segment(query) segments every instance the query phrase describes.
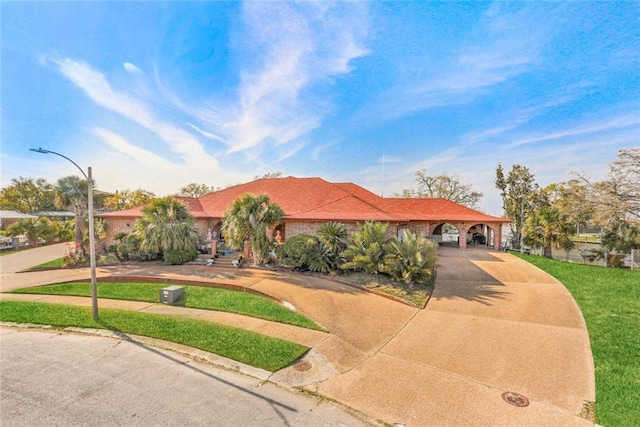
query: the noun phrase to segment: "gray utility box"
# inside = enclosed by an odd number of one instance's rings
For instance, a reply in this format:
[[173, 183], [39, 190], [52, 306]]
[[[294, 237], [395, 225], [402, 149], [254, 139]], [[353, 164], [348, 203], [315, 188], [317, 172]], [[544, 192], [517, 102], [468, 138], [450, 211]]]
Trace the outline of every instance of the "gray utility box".
[[184, 295], [185, 291], [184, 286], [170, 286], [165, 288], [160, 289], [160, 302], [167, 304], [172, 304], [178, 300]]

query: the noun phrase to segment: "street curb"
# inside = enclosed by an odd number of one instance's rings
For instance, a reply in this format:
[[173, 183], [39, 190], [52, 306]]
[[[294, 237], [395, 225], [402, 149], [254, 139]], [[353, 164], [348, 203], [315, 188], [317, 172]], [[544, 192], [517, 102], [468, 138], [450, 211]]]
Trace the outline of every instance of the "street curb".
[[72, 327], [68, 327], [60, 328], [49, 325], [42, 325], [26, 323], [17, 323], [0, 321], [0, 327], [5, 327], [19, 329], [33, 329], [56, 330], [66, 333], [73, 333], [86, 335], [90, 335], [127, 341], [140, 346], [148, 346], [174, 352], [186, 357], [196, 360], [206, 362], [224, 369], [237, 372], [265, 381], [269, 379], [273, 373], [269, 371], [247, 365], [231, 359], [191, 347], [175, 343], [153, 338], [103, 329]]

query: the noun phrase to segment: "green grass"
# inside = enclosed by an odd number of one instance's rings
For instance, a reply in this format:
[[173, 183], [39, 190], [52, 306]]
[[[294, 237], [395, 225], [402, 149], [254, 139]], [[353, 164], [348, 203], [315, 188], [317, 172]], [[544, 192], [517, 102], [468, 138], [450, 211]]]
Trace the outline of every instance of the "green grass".
[[27, 270], [33, 270], [51, 268], [63, 268], [64, 266], [64, 257], [63, 259], [62, 257], [57, 259], [46, 262], [33, 267], [31, 267]]
[[522, 258], [547, 272], [563, 283], [571, 293], [581, 309], [589, 332], [595, 365], [596, 387], [596, 415], [598, 423], [605, 426], [636, 426], [640, 417], [640, 404], [638, 400], [640, 393], [640, 271], [597, 267], [552, 260], [537, 256], [522, 256]]
[[[324, 330], [306, 316], [291, 310], [265, 297], [247, 292], [204, 286], [198, 286], [186, 285], [185, 290], [185, 298], [178, 303], [186, 307], [229, 312], [302, 327], [317, 330]], [[159, 290], [168, 286], [162, 283], [124, 282], [98, 282], [98, 297], [111, 299], [141, 301], [153, 303], [159, 301]], [[43, 294], [78, 296], [91, 296], [91, 288], [90, 283], [65, 283], [60, 284], [18, 289], [12, 292], [16, 293]]]
[[90, 308], [28, 302], [0, 301], [0, 320], [10, 322], [52, 325], [58, 327], [77, 326], [87, 328], [99, 328], [151, 337], [182, 344], [220, 355], [253, 366], [273, 372], [289, 365], [305, 353], [309, 349], [301, 345], [236, 328], [196, 320], [116, 310], [102, 309], [97, 323], [93, 320]]

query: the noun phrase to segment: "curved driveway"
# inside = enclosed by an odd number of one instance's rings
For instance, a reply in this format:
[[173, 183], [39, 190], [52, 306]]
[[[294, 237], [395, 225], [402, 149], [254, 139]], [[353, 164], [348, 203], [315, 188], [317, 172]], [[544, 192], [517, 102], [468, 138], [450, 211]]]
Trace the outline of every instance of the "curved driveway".
[[[272, 375], [272, 381], [291, 386], [302, 386], [343, 403], [376, 419], [409, 425], [537, 425], [589, 426], [594, 424], [579, 415], [595, 399], [594, 372], [588, 335], [581, 313], [568, 291], [552, 277], [512, 255], [469, 248], [465, 251], [443, 247], [439, 251], [439, 266], [435, 292], [425, 310], [420, 310], [338, 283], [308, 276], [284, 274], [252, 269], [228, 270], [195, 266], [112, 267], [99, 269], [99, 276], [120, 275], [150, 275], [158, 277], [195, 279], [250, 287], [288, 302], [327, 328], [331, 332], [316, 344], [307, 357], [313, 367], [301, 373], [290, 367]], [[34, 273], [10, 275], [19, 282], [48, 283], [58, 281], [56, 277]], [[512, 406], [502, 399], [503, 392], [514, 392], [529, 398], [527, 407]], [[74, 274], [88, 276], [88, 270], [77, 270]], [[3, 266], [3, 290], [14, 286], [5, 283]]]

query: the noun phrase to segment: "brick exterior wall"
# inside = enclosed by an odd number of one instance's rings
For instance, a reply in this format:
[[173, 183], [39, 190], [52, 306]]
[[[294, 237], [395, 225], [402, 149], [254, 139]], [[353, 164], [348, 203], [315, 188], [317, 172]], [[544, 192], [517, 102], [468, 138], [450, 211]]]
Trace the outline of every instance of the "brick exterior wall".
[[[286, 221], [285, 230], [285, 239], [296, 235], [303, 234], [317, 235], [318, 228], [328, 221], [315, 222], [299, 221]], [[343, 222], [347, 231], [350, 235], [357, 227], [358, 223], [348, 222]]]
[[[440, 223], [432, 223], [425, 221], [416, 221], [405, 223], [390, 223], [387, 233], [387, 237], [398, 237], [401, 230], [408, 230], [415, 234], [431, 238], [434, 230]], [[290, 237], [300, 234], [304, 234], [317, 235], [318, 228], [327, 221], [285, 221], [283, 241]], [[136, 220], [131, 218], [108, 218], [108, 224], [106, 242], [107, 246], [118, 243], [114, 237], [117, 233], [122, 232], [130, 233], [135, 230]], [[217, 233], [219, 238], [221, 218], [211, 218], [209, 219], [197, 219], [195, 224], [199, 234], [205, 239], [209, 229]], [[501, 239], [501, 228], [493, 226], [492, 230], [495, 234], [487, 237], [494, 238], [487, 243], [499, 250]], [[475, 223], [456, 223], [455, 225], [462, 236], [465, 236], [467, 232]], [[362, 223], [353, 222], [342, 222], [345, 226], [349, 235]], [[464, 249], [467, 245], [466, 239], [461, 239], [459, 248]], [[271, 228], [269, 230], [270, 234], [275, 235], [275, 229]]]
[[[111, 217], [106, 219], [107, 221], [107, 226], [105, 244], [108, 246], [119, 243], [115, 238], [115, 235], [121, 232], [130, 233], [136, 229], [136, 218], [115, 218]], [[219, 227], [215, 231], [214, 227], [219, 221], [219, 219], [196, 219], [195, 224], [197, 230], [199, 234], [204, 240], [206, 238], [209, 228], [210, 230], [219, 232]]]
[[121, 232], [130, 233], [136, 229], [136, 223], [135, 219], [129, 218], [106, 218], [107, 227], [106, 232], [106, 236], [105, 243], [107, 247], [114, 244], [118, 243], [114, 236]]
[[[428, 222], [411, 222], [407, 224], [399, 223], [390, 223], [387, 232], [387, 238], [398, 237], [399, 229], [403, 228], [410, 231], [415, 234], [421, 235], [427, 237], [431, 237], [432, 228], [436, 227]], [[305, 234], [316, 235], [319, 227], [327, 221], [318, 222], [296, 221], [287, 221], [285, 239], [300, 234]], [[349, 235], [353, 233], [362, 222], [342, 222], [345, 226]]]

